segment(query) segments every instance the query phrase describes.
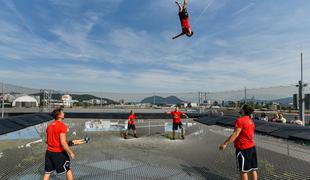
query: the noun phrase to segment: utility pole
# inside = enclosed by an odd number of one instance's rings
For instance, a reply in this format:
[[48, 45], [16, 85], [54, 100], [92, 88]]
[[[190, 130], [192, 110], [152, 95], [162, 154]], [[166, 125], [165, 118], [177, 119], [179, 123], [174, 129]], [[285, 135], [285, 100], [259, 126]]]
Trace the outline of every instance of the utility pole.
[[2, 110], [1, 117], [4, 118], [4, 84], [2, 81]]
[[301, 51], [301, 80], [300, 80], [298, 85], [297, 85], [299, 88], [299, 117], [301, 121], [302, 121], [304, 125], [305, 123], [305, 105], [304, 92], [303, 90], [306, 85], [307, 87], [307, 84], [303, 84], [303, 54]]
[[100, 106], [102, 109], [102, 103], [103, 105], [102, 101], [102, 97], [101, 96], [100, 102]]
[[245, 101], [245, 105], [247, 102], [247, 89], [245, 87], [244, 95]]
[[153, 105], [155, 105], [155, 93], [154, 91], [153, 101]]

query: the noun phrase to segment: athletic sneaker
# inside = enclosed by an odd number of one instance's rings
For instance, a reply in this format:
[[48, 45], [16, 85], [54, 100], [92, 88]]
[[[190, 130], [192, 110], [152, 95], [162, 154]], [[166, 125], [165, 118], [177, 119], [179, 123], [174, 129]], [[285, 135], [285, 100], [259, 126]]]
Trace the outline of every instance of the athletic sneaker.
[[181, 138], [184, 140], [185, 138], [185, 136], [183, 134]]
[[133, 135], [135, 136], [133, 137], [138, 138], [136, 134]]
[[90, 137], [86, 136], [84, 139], [85, 142], [88, 143], [90, 142]]

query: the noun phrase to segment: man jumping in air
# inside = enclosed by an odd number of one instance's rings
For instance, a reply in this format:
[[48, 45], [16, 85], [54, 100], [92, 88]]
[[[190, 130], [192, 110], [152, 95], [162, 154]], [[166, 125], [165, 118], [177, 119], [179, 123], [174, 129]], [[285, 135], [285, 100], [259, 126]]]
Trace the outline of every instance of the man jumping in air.
[[179, 107], [177, 107], [176, 106], [175, 111], [169, 112], [165, 112], [168, 114], [172, 115], [173, 121], [173, 126], [172, 128], [173, 132], [172, 136], [172, 140], [175, 140], [175, 131], [179, 129], [177, 128], [181, 128], [182, 138], [183, 139], [185, 139], [185, 129], [181, 121], [181, 116], [184, 115], [187, 119], [188, 117], [189, 116], [184, 113], [180, 111], [179, 112]]
[[178, 35], [172, 38], [173, 39], [175, 39], [183, 35], [188, 35], [186, 36], [190, 37], [194, 34], [192, 30], [191, 29], [189, 21], [189, 15], [188, 15], [186, 7], [187, 7], [188, 1], [189, 0], [184, 0], [184, 4], [182, 5], [180, 2], [176, 1], [177, 6], [178, 4], [179, 9], [179, 13], [178, 13], [181, 23], [182, 29], [182, 33], [181, 33]]

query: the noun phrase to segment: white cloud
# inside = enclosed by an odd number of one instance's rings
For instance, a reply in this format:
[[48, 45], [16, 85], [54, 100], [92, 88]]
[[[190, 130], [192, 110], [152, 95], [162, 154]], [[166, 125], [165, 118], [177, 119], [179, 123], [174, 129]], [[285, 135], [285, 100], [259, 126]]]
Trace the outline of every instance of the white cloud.
[[[31, 60], [30, 63], [54, 59], [57, 64], [72, 64], [57, 68], [64, 70], [50, 77], [56, 67], [40, 68], [1, 70], [0, 77], [7, 78], [16, 73], [16, 78], [22, 80], [40, 79], [63, 80], [69, 83], [61, 86], [67, 89], [71, 86], [78, 88], [78, 82], [84, 83], [91, 88], [99, 88], [100, 91], [103, 85], [105, 90], [116, 89], [122, 86], [126, 86], [124, 91], [134, 91], [135, 87], [139, 91], [196, 91], [200, 90], [215, 91], [285, 84], [290, 84], [298, 80], [299, 60], [298, 52], [302, 46], [306, 56], [310, 49], [307, 34], [310, 28], [308, 14], [303, 7], [294, 8], [287, 14], [271, 7], [266, 8], [264, 2], [254, 1], [246, 6], [242, 6], [224, 19], [223, 28], [213, 34], [211, 25], [215, 26], [219, 24], [204, 24], [200, 20], [198, 25], [204, 30], [190, 38], [184, 37], [172, 42], [171, 37], [174, 33], [174, 29], [155, 32], [150, 32], [146, 27], [139, 30], [133, 26], [119, 22], [111, 22], [104, 18], [107, 13], [115, 11], [118, 5], [112, 1], [107, 1], [111, 11], [101, 13], [87, 10], [79, 14], [72, 14], [60, 21], [53, 23], [52, 28], [46, 30], [57, 38], [50, 40], [24, 29], [23, 25], [4, 18], [0, 19], [0, 55], [2, 63], [8, 60]], [[229, 1], [214, 1], [207, 10], [202, 19], [206, 16], [211, 19], [217, 14], [229, 6]], [[151, 14], [158, 11], [158, 7], [163, 13], [170, 12], [175, 14], [175, 4], [168, 5], [166, 0], [150, 2], [157, 8], [149, 9]], [[199, 0], [189, 2], [194, 16], [198, 17], [210, 1]], [[60, 7], [79, 9], [80, 3], [71, 4], [74, 1], [51, 1]], [[98, 27], [102, 27], [102, 23], [113, 26], [103, 33], [92, 34]], [[305, 68], [309, 68], [310, 64], [305, 59]], [[111, 65], [111, 69], [102, 66], [106, 64]], [[294, 28], [303, 23], [303, 28]], [[309, 74], [305, 76], [306, 80], [310, 78]], [[101, 83], [100, 87], [95, 87], [97, 83]], [[9, 15], [7, 11], [0, 14]], [[94, 69], [95, 64], [100, 64]], [[268, 13], [264, 14], [265, 9]], [[251, 8], [251, 12], [247, 11]]]
[[33, 33], [33, 31], [30, 25], [29, 26], [25, 19], [23, 15], [18, 11], [13, 1], [11, 0], [5, 0], [3, 1], [6, 6], [13, 12], [22, 23], [24, 27], [26, 27], [29, 32]]
[[244, 12], [256, 4], [252, 2], [250, 3], [244, 7], [243, 7], [237, 11], [232, 14], [232, 16], [236, 16]]

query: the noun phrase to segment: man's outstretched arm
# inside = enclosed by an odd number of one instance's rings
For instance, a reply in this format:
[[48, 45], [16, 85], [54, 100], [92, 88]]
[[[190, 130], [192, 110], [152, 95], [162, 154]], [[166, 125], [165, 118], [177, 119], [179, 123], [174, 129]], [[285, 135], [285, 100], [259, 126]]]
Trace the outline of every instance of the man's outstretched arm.
[[186, 33], [181, 32], [183, 33], [181, 33], [178, 35], [172, 38], [173, 39], [175, 39], [185, 34]]
[[241, 128], [235, 128], [234, 132], [232, 134], [224, 143], [219, 145], [219, 149], [222, 150], [224, 150], [228, 144], [235, 141], [235, 140], [240, 134], [242, 130]]

